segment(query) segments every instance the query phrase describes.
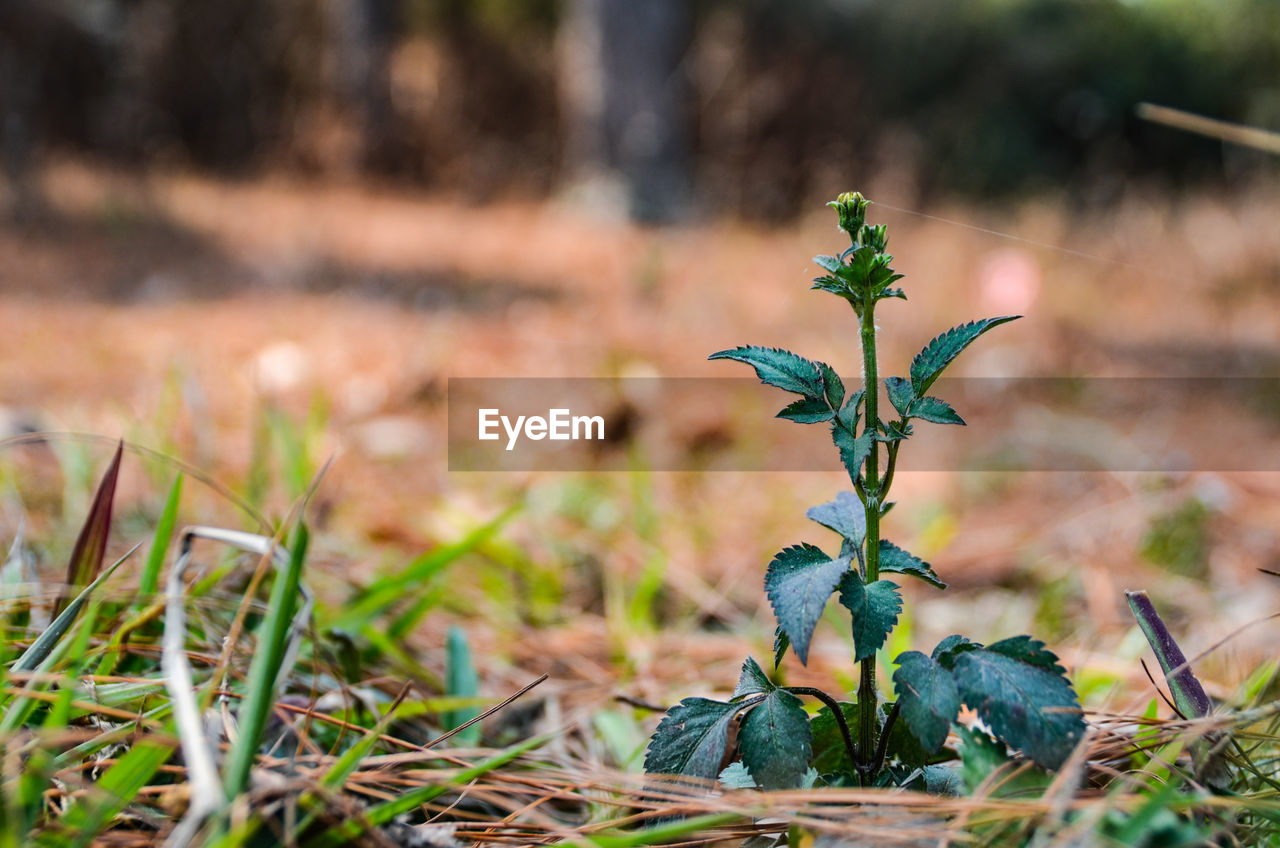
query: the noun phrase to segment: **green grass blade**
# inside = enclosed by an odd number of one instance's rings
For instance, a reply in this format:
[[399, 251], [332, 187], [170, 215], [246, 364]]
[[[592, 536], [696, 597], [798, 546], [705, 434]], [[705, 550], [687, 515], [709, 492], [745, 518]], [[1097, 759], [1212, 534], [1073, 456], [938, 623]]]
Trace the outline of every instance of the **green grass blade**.
[[330, 829], [309, 844], [309, 848], [335, 848], [353, 843], [367, 827], [378, 827], [431, 801], [455, 787], [464, 785], [487, 773], [503, 766], [525, 753], [538, 747], [554, 737], [554, 732], [533, 737], [507, 749], [455, 775], [440, 784], [420, 787], [406, 792], [395, 799], [373, 807], [368, 810], [362, 820], [350, 820]]
[[[465, 631], [456, 626], [449, 628], [447, 639], [447, 653], [446, 694], [453, 697], [474, 698], [478, 696], [479, 683]], [[445, 731], [457, 728], [479, 715], [479, 710], [473, 707], [450, 711], [443, 716]], [[479, 744], [481, 730], [479, 722], [457, 733], [457, 743], [464, 747], [472, 747]]]
[[34, 671], [47, 659], [56, 643], [66, 634], [93, 592], [113, 574], [115, 570], [139, 548], [140, 544], [133, 548], [103, 572], [86, 587], [62, 610], [52, 623], [28, 648], [12, 666], [12, 671]]
[[[143, 741], [132, 748], [112, 765], [97, 782], [89, 795], [74, 802], [62, 816], [57, 832], [50, 831], [41, 840], [40, 844], [54, 848], [72, 844], [77, 848], [88, 848], [101, 829], [125, 809], [174, 752], [169, 746], [150, 741]], [[75, 837], [75, 843], [68, 842], [71, 835]]]
[[109, 533], [114, 497], [123, 450], [123, 440], [118, 445], [112, 460], [98, 487], [88, 515], [76, 541], [68, 566], [66, 582], [67, 586], [55, 607], [55, 615], [65, 608], [68, 594], [78, 590], [90, 583], [102, 567]]
[[273, 584], [265, 619], [259, 630], [258, 645], [249, 669], [245, 700], [237, 714], [239, 734], [229, 754], [224, 779], [224, 787], [229, 800], [238, 796], [247, 786], [252, 765], [271, 711], [277, 698], [277, 684], [282, 663], [285, 658], [299, 593], [302, 568], [308, 541], [306, 526], [300, 523], [295, 534], [287, 567], [277, 575]]
[[726, 812], [705, 815], [666, 823], [637, 831], [593, 834], [585, 841], [564, 843], [565, 845], [594, 846], [601, 848], [637, 848], [644, 846], [660, 844], [713, 827], [740, 821], [744, 818], [741, 814]]
[[139, 581], [138, 597], [143, 603], [157, 592], [159, 584], [159, 576], [162, 570], [166, 554], [173, 537], [183, 484], [183, 476], [180, 472], [174, 479], [158, 522], [149, 554]]
[[453, 544], [441, 546], [416, 558], [400, 571], [377, 581], [326, 626], [357, 632], [391, 605], [405, 598], [406, 589], [426, 584], [454, 562], [472, 551], [489, 539], [519, 510], [519, 506], [512, 506], [490, 521], [473, 530], [461, 540]]

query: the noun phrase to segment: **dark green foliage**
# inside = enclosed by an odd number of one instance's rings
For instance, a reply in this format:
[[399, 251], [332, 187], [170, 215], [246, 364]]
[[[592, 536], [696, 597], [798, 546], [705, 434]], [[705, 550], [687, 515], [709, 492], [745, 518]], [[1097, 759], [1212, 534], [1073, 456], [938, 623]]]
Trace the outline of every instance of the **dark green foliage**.
[[766, 572], [765, 589], [781, 628], [785, 632], [802, 664], [806, 663], [811, 636], [826, 603], [850, 565], [849, 557], [832, 559], [813, 545], [801, 544], [784, 550], [774, 557]]
[[805, 513], [808, 518], [840, 534], [842, 538], [855, 545], [861, 545], [866, 533], [865, 514], [861, 504], [852, 492], [840, 492], [833, 501], [809, 508]]
[[811, 743], [810, 720], [799, 698], [785, 690], [774, 688], [766, 694], [762, 702], [750, 710], [742, 721], [738, 741], [743, 761], [757, 783], [764, 789], [781, 789], [798, 787], [809, 766], [812, 752]]
[[897, 659], [898, 669], [892, 677], [903, 717], [923, 747], [930, 752], [935, 752], [944, 744], [952, 723], [958, 715], [960, 704], [959, 690], [952, 674], [935, 660], [917, 651], [901, 654]]
[[934, 423], [964, 425], [964, 421], [947, 402], [935, 397], [922, 397], [912, 401], [909, 406], [909, 417], [919, 418]]
[[1083, 735], [1084, 725], [1078, 701], [1070, 684], [1063, 675], [988, 649], [967, 651], [956, 658], [954, 671], [963, 702], [976, 711], [997, 736], [1045, 768], [1056, 768], [1064, 762]]
[[[967, 746], [966, 779], [985, 774], [1007, 760], [1006, 744], [1043, 766], [1058, 767], [1070, 754], [1085, 729], [1078, 702], [1058, 660], [1040, 641], [1022, 635], [985, 647], [957, 635], [943, 640], [930, 657], [913, 650], [899, 655], [894, 679], [899, 701], [891, 708], [878, 702], [875, 661], [898, 620], [904, 604], [897, 584], [882, 578], [887, 574], [910, 575], [945, 590], [931, 565], [881, 537], [880, 524], [893, 504], [888, 498], [899, 450], [913, 432], [912, 419], [963, 426], [964, 421], [946, 401], [925, 394], [950, 363], [979, 336], [1017, 316], [990, 318], [955, 327], [934, 338], [910, 363], [910, 379], [889, 376], [883, 383], [897, 420], [880, 403], [874, 310], [880, 300], [904, 297], [896, 282], [884, 226], [865, 224], [868, 202], [859, 194], [842, 194], [832, 205], [851, 246], [840, 254], [815, 257], [825, 273], [813, 286], [849, 301], [859, 320], [864, 387], [847, 397], [844, 383], [831, 367], [779, 349], [741, 347], [716, 353], [711, 359], [732, 359], [750, 364], [763, 382], [801, 395], [778, 415], [802, 423], [830, 422], [831, 438], [855, 489], [807, 511], [807, 516], [842, 537], [840, 555], [834, 558], [809, 543], [788, 547], [774, 557], [766, 571], [765, 590], [777, 619], [773, 661], [779, 666], [789, 646], [806, 664], [814, 630], [837, 586], [841, 605], [850, 612], [855, 662], [861, 665], [858, 702], [840, 704], [816, 689], [777, 687], [754, 659], [746, 660], [731, 704], [689, 698], [666, 715], [651, 740], [645, 766], [647, 771], [703, 777], [724, 773], [726, 785], [772, 789], [799, 786], [811, 766], [828, 784], [954, 788], [959, 781], [956, 768], [939, 770], [938, 763], [955, 754], [942, 751], [963, 703], [977, 712], [1000, 741], [977, 734]], [[824, 705], [810, 721], [797, 696], [817, 697]], [[740, 712], [736, 752], [728, 750], [730, 725]], [[737, 752], [743, 767], [723, 768]]]
[[822, 375], [817, 363], [784, 350], [750, 346], [743, 346], [735, 349], [720, 351], [711, 355], [709, 359], [730, 359], [750, 364], [762, 382], [806, 397], [824, 397], [825, 391]]
[[997, 326], [1015, 320], [1021, 316], [1006, 316], [979, 320], [955, 327], [934, 338], [912, 361], [910, 371], [913, 391], [917, 398], [922, 398], [929, 388], [951, 362], [978, 337]]
[[846, 572], [841, 584], [840, 603], [851, 612], [852, 620], [852, 629], [855, 645], [855, 662], [871, 656], [882, 647], [897, 620], [902, 608], [902, 601], [896, 584], [886, 580], [877, 580], [865, 585], [856, 572]]
[[724, 703], [703, 698], [686, 698], [669, 711], [659, 724], [651, 740], [646, 754], [644, 766], [647, 773], [690, 776], [709, 780], [714, 778], [721, 772], [729, 741], [729, 729], [733, 717], [743, 709], [743, 705]]
[[945, 589], [947, 585], [937, 577], [930, 564], [912, 555], [901, 548], [886, 540], [881, 540], [879, 545], [880, 557], [879, 568], [881, 572], [889, 572], [905, 574], [917, 577], [940, 589]]

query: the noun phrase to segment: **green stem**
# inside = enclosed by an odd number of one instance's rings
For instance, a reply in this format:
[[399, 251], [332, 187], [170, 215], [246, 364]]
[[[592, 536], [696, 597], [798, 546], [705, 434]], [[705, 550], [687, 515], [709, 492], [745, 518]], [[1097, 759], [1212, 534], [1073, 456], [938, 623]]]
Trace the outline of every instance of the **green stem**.
[[[873, 440], [878, 427], [878, 377], [874, 314], [875, 299], [868, 298], [861, 313], [861, 341], [864, 370], [865, 398], [865, 419], [863, 433], [873, 435], [872, 447], [864, 465], [866, 536], [864, 582], [868, 584], [878, 579], [881, 505], [882, 494], [879, 482], [879, 443]], [[858, 695], [859, 751], [864, 759], [857, 765], [867, 778], [874, 766], [871, 757], [876, 748], [876, 724], [878, 700], [876, 686], [876, 661], [874, 655], [861, 661], [860, 682]]]

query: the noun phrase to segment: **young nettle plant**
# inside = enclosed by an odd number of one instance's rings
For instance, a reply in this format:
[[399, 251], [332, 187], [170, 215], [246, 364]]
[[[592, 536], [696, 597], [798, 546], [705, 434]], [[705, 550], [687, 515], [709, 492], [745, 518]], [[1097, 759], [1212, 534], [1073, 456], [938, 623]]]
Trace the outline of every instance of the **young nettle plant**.
[[[897, 701], [882, 704], [877, 688], [876, 659], [903, 609], [899, 586], [885, 574], [915, 578], [945, 590], [932, 566], [881, 536], [881, 520], [893, 505], [888, 499], [901, 446], [914, 433], [913, 421], [964, 425], [964, 421], [948, 403], [928, 391], [952, 361], [980, 335], [1019, 316], [989, 318], [957, 326], [934, 338], [911, 362], [908, 377], [879, 378], [874, 310], [882, 299], [905, 298], [887, 250], [886, 226], [865, 224], [868, 201], [855, 192], [831, 202], [852, 245], [838, 256], [819, 256], [814, 260], [827, 272], [811, 286], [848, 300], [860, 322], [863, 388], [849, 395], [840, 376], [829, 366], [780, 349], [741, 347], [712, 354], [711, 359], [731, 359], [750, 364], [762, 381], [800, 396], [777, 416], [805, 424], [826, 423], [854, 489], [806, 512], [809, 518], [840, 535], [840, 551], [835, 557], [807, 542], [782, 550], [768, 566], [764, 587], [778, 620], [774, 662], [776, 668], [789, 649], [806, 664], [813, 632], [832, 594], [851, 615], [855, 662], [861, 664], [857, 701], [842, 703], [815, 688], [776, 686], [755, 659], [747, 659], [730, 702], [688, 697], [666, 714], [650, 741], [644, 766], [648, 772], [720, 780], [733, 787], [787, 788], [818, 783], [867, 786], [933, 784], [928, 766], [956, 758], [944, 745], [963, 704], [972, 709], [999, 740], [1044, 768], [1060, 767], [1080, 739], [1084, 728], [1077, 697], [1055, 655], [1040, 641], [1021, 635], [984, 646], [959, 635], [948, 636], [928, 655], [913, 650], [897, 656], [893, 680]], [[988, 758], [999, 746], [977, 729], [962, 733], [967, 745]], [[800, 698], [815, 698], [824, 705], [811, 717]], [[881, 410], [880, 384], [892, 410]]]

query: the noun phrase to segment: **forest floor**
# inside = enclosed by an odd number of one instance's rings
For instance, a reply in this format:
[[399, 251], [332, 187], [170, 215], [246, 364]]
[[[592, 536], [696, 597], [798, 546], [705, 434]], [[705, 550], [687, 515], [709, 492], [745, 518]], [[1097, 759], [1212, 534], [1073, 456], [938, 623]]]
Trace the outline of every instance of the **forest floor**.
[[[780, 547], [814, 537], [803, 511], [842, 488], [834, 457], [831, 472], [534, 474], [448, 472], [444, 404], [451, 376], [726, 376], [727, 365], [705, 361], [709, 352], [746, 343], [786, 347], [851, 371], [858, 355], [850, 317], [807, 290], [812, 255], [840, 248], [827, 209], [781, 229], [715, 221], [650, 231], [552, 203], [513, 202], [482, 206], [359, 185], [312, 184], [282, 177], [237, 181], [180, 173], [132, 174], [65, 160], [41, 172], [47, 211], [39, 223], [0, 227], [0, 398], [7, 426], [118, 436], [180, 457], [242, 493], [251, 483], [264, 414], [279, 412], [292, 422], [308, 469], [337, 457], [312, 506], [319, 554], [308, 577], [322, 597], [338, 603], [351, 583], [457, 538], [512, 505], [520, 507], [494, 545], [456, 564], [445, 609], [413, 638], [424, 651], [437, 650], [448, 622], [464, 621], [481, 660], [483, 691], [498, 698], [545, 671], [570, 710], [593, 710], [619, 695], [655, 703], [731, 689], [743, 655], [767, 653], [773, 632], [760, 588], [765, 563]], [[1280, 465], [1261, 469], [1152, 474], [1120, 471], [939, 471], [902, 474], [889, 532], [932, 564], [955, 591], [908, 586], [913, 615], [901, 638], [922, 647], [957, 629], [983, 640], [1032, 631], [1060, 650], [1090, 708], [1141, 712], [1153, 693], [1136, 660], [1147, 653], [1125, 607], [1123, 589], [1148, 588], [1192, 656], [1280, 608], [1280, 581], [1256, 569], [1280, 570]], [[1178, 200], [1134, 190], [1114, 210], [1075, 212], [1048, 198], [996, 209], [953, 204], [905, 212], [886, 199], [871, 215], [887, 225], [911, 301], [882, 310], [882, 360], [899, 369], [935, 332], [974, 317], [1018, 311], [1027, 318], [992, 335], [965, 373], [1031, 377], [1277, 377], [1280, 368], [1280, 199], [1274, 193]], [[1271, 445], [1280, 425], [1275, 413], [1204, 402], [1134, 426], [1164, 426], [1198, 440]], [[1224, 697], [1275, 651], [1273, 624], [1241, 632], [1197, 666], [1212, 694]], [[846, 637], [821, 629], [809, 668], [790, 670], [794, 682], [852, 686]], [[263, 510], [280, 516], [301, 484], [277, 461]], [[135, 474], [123, 496], [155, 499], [158, 479]], [[106, 443], [88, 448], [95, 469], [111, 452]], [[1123, 426], [1109, 421], [1106, 438], [1124, 438]]]

